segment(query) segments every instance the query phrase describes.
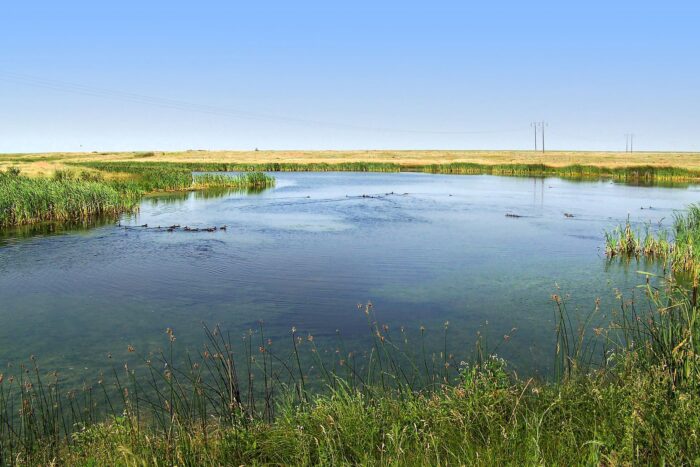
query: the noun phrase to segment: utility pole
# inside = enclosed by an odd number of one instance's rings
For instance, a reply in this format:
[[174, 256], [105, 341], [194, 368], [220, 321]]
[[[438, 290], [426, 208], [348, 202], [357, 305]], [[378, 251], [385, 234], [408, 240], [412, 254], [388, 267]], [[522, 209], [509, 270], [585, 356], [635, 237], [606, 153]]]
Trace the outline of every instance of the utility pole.
[[626, 148], [625, 152], [630, 153], [634, 152], [633, 151], [633, 146], [634, 134], [630, 133], [626, 133], [628, 134], [625, 134], [626, 142]]
[[541, 130], [542, 146], [542, 151], [544, 154], [545, 150], [545, 127], [547, 126], [547, 122], [543, 121], [542, 121], [538, 123], [538, 124]]
[[634, 134], [630, 134], [630, 153], [634, 152], [633, 151], [633, 148]]
[[537, 122], [531, 122], [530, 125], [534, 130], [534, 150], [537, 151]]

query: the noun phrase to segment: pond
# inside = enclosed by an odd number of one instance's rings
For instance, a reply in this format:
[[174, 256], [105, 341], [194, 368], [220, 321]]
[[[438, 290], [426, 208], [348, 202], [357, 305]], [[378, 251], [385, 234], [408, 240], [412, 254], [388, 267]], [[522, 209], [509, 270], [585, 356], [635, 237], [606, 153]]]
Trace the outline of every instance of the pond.
[[[637, 187], [604, 181], [582, 182], [550, 178], [541, 179], [402, 173], [276, 173], [277, 187], [258, 193], [193, 192], [145, 198], [138, 214], [86, 229], [65, 229], [57, 234], [5, 234], [0, 242], [0, 365], [38, 355], [42, 366], [70, 374], [95, 374], [110, 364], [108, 355], [123, 359], [128, 344], [147, 352], [166, 343], [165, 328], [173, 328], [180, 346], [196, 349], [205, 340], [201, 323], [219, 324], [237, 337], [263, 322], [266, 337], [287, 343], [293, 325], [301, 335], [313, 334], [319, 345], [335, 346], [339, 329], [346, 345], [360, 347], [367, 344], [367, 319], [357, 305], [371, 301], [378, 320], [396, 330], [401, 325], [414, 334], [424, 325], [430, 346], [442, 348], [445, 322], [449, 322], [449, 347], [468, 353], [479, 333], [489, 338], [489, 345], [521, 372], [546, 374], [553, 361], [554, 329], [553, 293], [566, 297], [573, 316], [586, 316], [600, 297], [602, 316], [615, 306], [615, 288], [630, 296], [644, 280], [637, 270], [654, 270], [650, 264], [607, 264], [603, 233], [628, 219], [639, 225], [670, 225], [674, 212], [699, 199], [698, 188]], [[175, 224], [194, 228], [227, 226], [213, 232], [157, 229]]]

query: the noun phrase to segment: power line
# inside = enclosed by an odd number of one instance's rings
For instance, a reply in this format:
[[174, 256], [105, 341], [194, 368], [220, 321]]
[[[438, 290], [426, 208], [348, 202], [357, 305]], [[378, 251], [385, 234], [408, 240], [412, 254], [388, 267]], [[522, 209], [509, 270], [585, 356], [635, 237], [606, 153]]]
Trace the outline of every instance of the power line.
[[324, 121], [294, 117], [251, 112], [233, 108], [195, 103], [179, 100], [152, 96], [89, 86], [70, 82], [51, 80], [38, 77], [0, 70], [0, 80], [17, 84], [43, 88], [95, 97], [111, 99], [190, 112], [196, 112], [227, 117], [278, 121], [295, 124], [331, 127], [351, 130], [362, 131], [419, 134], [452, 135], [487, 134], [510, 133], [526, 131], [524, 128], [491, 130], [480, 130], [448, 131], [365, 126], [338, 122]]

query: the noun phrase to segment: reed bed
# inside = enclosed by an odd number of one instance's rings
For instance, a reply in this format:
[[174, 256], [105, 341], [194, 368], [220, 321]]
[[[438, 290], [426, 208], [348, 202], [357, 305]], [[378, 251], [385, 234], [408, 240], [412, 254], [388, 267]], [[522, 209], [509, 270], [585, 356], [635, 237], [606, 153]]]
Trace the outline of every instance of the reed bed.
[[605, 232], [607, 257], [637, 258], [644, 257], [662, 262], [671, 272], [691, 279], [696, 288], [700, 279], [700, 214], [700, 205], [694, 204], [687, 207], [685, 212], [675, 214], [671, 231], [661, 229], [654, 233], [648, 225], [643, 231], [633, 229], [628, 218], [626, 225], [618, 227], [611, 232]]
[[101, 172], [93, 170], [72, 171], [68, 170], [57, 170], [52, 178], [31, 178], [22, 176], [18, 169], [12, 168], [0, 174], [0, 228], [38, 223], [46, 221], [77, 222], [99, 217], [115, 217], [123, 213], [135, 211], [142, 196], [148, 192], [198, 190], [209, 188], [250, 189], [254, 190], [274, 186], [274, 177], [261, 173], [247, 173], [232, 177], [218, 174], [195, 174], [185, 169], [163, 168], [148, 168], [126, 178], [106, 179]]
[[125, 172], [135, 174], [160, 168], [166, 168], [170, 170], [182, 170], [196, 172], [326, 172], [337, 171], [360, 172], [400, 172], [403, 166], [398, 164], [386, 163], [358, 162], [334, 163], [261, 163], [254, 164], [246, 163], [184, 163], [162, 162], [77, 162], [71, 164], [78, 167], [87, 167], [108, 172]]
[[444, 164], [418, 164], [412, 165], [381, 162], [299, 163], [205, 163], [149, 162], [77, 162], [73, 165], [114, 172], [128, 172], [132, 173], [157, 168], [183, 169], [193, 171], [230, 171], [305, 172], [347, 171], [356, 172], [397, 172], [406, 171], [442, 174], [485, 174], [509, 176], [543, 177], [550, 176], [575, 179], [610, 179], [633, 183], [682, 182], [700, 180], [700, 171], [696, 170], [673, 167], [645, 166], [619, 167], [614, 168], [579, 164], [559, 167], [542, 164], [486, 164], [457, 162]]
[[652, 232], [650, 226], [645, 226], [644, 230], [634, 230], [628, 218], [624, 226], [619, 226], [610, 232], [605, 232], [606, 255], [609, 257], [621, 256], [626, 257], [637, 257], [644, 256], [654, 259], [656, 258], [664, 260], [668, 258], [674, 250], [674, 244], [668, 240], [668, 234], [666, 230], [661, 230], [656, 233]]
[[78, 221], [94, 217], [115, 215], [136, 209], [137, 203], [135, 197], [122, 193], [110, 185], [98, 181], [81, 179], [66, 178], [61, 175], [53, 179], [27, 178], [16, 172], [0, 173], [0, 227], [29, 224], [44, 221]]
[[544, 164], [500, 164], [488, 165], [472, 163], [453, 163], [415, 167], [419, 170], [434, 173], [471, 174], [487, 174], [513, 176], [525, 176], [532, 177], [555, 176], [564, 178], [587, 179], [607, 178], [616, 180], [633, 182], [640, 181], [683, 181], [700, 179], [700, 171], [670, 167], [643, 166], [612, 168], [577, 164], [560, 167], [549, 166]]
[[252, 172], [248, 173], [244, 173], [232, 176], [225, 174], [214, 174], [210, 173], [196, 174], [193, 177], [192, 187], [196, 189], [199, 188], [222, 188], [252, 190], [271, 187], [275, 185], [275, 179], [267, 174], [259, 172]]

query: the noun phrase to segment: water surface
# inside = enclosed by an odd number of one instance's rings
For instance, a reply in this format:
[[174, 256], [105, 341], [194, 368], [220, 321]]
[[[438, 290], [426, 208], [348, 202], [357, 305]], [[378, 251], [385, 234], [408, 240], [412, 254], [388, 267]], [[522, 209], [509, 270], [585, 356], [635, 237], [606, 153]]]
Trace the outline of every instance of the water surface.
[[[44, 366], [67, 372], [86, 371], [93, 374], [108, 363], [107, 355], [123, 356], [129, 343], [144, 351], [163, 345], [165, 327], [174, 328], [179, 345], [195, 348], [204, 340], [200, 323], [219, 324], [239, 336], [263, 320], [266, 332], [273, 340], [287, 342], [292, 325], [331, 345], [339, 328], [350, 345], [364, 346], [367, 320], [356, 304], [371, 301], [381, 322], [415, 331], [423, 324], [434, 342], [440, 341], [444, 322], [450, 321], [449, 344], [466, 352], [479, 331], [490, 337], [491, 345], [523, 372], [546, 371], [552, 363], [553, 319], [552, 293], [569, 296], [569, 307], [575, 315], [589, 312], [599, 296], [604, 312], [614, 306], [614, 287], [630, 294], [643, 280], [636, 271], [652, 266], [606, 264], [602, 233], [629, 218], [636, 223], [670, 224], [673, 212], [698, 199], [698, 188], [633, 187], [604, 181], [590, 182], [486, 176], [459, 176], [406, 173], [276, 173], [277, 187], [260, 193], [189, 193], [146, 198], [138, 215], [86, 229], [5, 234], [0, 242], [0, 365], [38, 355]], [[167, 231], [153, 227], [176, 225], [195, 227], [227, 226], [226, 231], [202, 232]], [[503, 335], [513, 335], [506, 345], [498, 345]]]

